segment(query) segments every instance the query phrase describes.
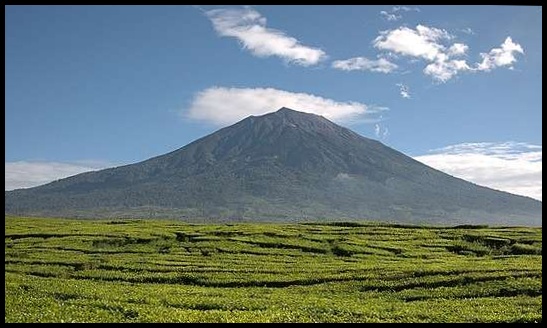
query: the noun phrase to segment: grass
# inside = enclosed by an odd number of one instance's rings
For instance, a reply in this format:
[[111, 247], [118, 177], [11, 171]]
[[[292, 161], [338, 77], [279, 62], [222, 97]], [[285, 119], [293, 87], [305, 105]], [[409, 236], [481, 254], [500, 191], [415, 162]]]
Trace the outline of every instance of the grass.
[[166, 220], [82, 220], [5, 217], [5, 322], [542, 322], [542, 228], [469, 226], [453, 227], [423, 227], [372, 223], [286, 224], [191, 224]]

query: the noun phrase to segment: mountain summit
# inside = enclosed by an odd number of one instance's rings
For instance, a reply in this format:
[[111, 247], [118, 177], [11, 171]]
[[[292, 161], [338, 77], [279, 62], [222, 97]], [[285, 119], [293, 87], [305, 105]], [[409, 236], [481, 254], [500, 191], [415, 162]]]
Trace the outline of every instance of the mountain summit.
[[191, 218], [198, 217], [223, 220], [282, 220], [286, 221], [309, 220], [381, 220], [411, 223], [460, 224], [469, 223], [517, 225], [541, 225], [542, 203], [532, 199], [482, 187], [433, 169], [377, 141], [367, 138], [317, 115], [282, 108], [276, 112], [260, 116], [252, 116], [195, 141], [175, 151], [134, 164], [76, 175], [38, 187], [5, 192], [5, 214], [84, 217], [160, 217]]

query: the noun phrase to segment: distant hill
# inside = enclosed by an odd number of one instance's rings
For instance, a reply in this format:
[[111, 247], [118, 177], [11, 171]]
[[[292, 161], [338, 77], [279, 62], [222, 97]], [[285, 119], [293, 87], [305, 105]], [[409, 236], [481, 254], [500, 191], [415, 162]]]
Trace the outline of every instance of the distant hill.
[[134, 164], [76, 175], [38, 187], [5, 192], [5, 214], [86, 217], [157, 217], [186, 218], [203, 217], [212, 220], [281, 220], [285, 221], [314, 220], [377, 220], [410, 223], [463, 224], [541, 225], [542, 203], [536, 200], [486, 188], [451, 176], [427, 166], [377, 141], [363, 137], [320, 116], [282, 108], [276, 112], [257, 117], [252, 116], [191, 143], [175, 151]]

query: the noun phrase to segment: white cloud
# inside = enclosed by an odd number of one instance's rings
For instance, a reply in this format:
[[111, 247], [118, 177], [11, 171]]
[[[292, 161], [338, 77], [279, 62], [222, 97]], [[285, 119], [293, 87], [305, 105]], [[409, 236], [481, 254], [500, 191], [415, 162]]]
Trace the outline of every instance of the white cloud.
[[397, 15], [393, 13], [389, 13], [385, 11], [380, 11], [380, 14], [388, 21], [396, 21], [402, 18], [402, 15]]
[[[476, 71], [476, 69], [470, 67], [465, 59], [457, 59], [453, 58], [465, 55], [469, 49], [467, 45], [461, 42], [449, 44], [446, 43], [455, 37], [443, 29], [421, 25], [417, 25], [415, 29], [404, 27], [400, 27], [396, 29], [380, 32], [380, 34], [373, 42], [374, 47], [381, 50], [393, 52], [406, 56], [423, 59], [428, 62], [426, 66], [423, 70], [424, 74], [432, 77], [435, 81], [444, 83], [463, 71]], [[507, 44], [506, 49], [517, 49], [511, 44]], [[485, 59], [488, 63], [491, 61]]]
[[413, 11], [420, 12], [420, 9], [416, 7], [396, 6], [389, 11], [380, 11], [380, 15], [385, 19], [388, 21], [396, 21], [402, 18], [402, 15], [396, 13]]
[[72, 163], [50, 162], [36, 162], [18, 161], [16, 162], [5, 162], [5, 190], [10, 190], [22, 188], [28, 188], [41, 185], [63, 178], [89, 171], [92, 171], [109, 167], [108, 163], [97, 161], [83, 161]]
[[497, 67], [504, 66], [508, 66], [515, 62], [516, 62], [515, 54], [518, 53], [524, 54], [524, 51], [520, 44], [516, 43], [512, 41], [511, 37], [507, 37], [503, 44], [502, 43], [501, 48], [495, 48], [491, 49], [489, 53], [481, 53], [482, 61], [481, 63], [477, 65], [477, 70], [482, 71], [489, 71]]
[[462, 43], [454, 43], [448, 50], [448, 55], [451, 56], [457, 56], [464, 55], [468, 49], [468, 46]]
[[[472, 72], [489, 71], [497, 67], [506, 66], [510, 69], [515, 69], [511, 65], [518, 60], [515, 57], [517, 53], [525, 54], [522, 46], [508, 37], [500, 47], [491, 49], [488, 53], [481, 53], [482, 62], [471, 65], [461, 57], [467, 55], [470, 46], [460, 42], [449, 44], [455, 37], [446, 30], [422, 25], [417, 25], [414, 29], [404, 26], [395, 29], [383, 31], [372, 41], [373, 47], [386, 52], [380, 56], [396, 54], [409, 57], [411, 62], [421, 60], [427, 62], [422, 72], [438, 82], [444, 83], [451, 79], [461, 72]], [[460, 30], [467, 34], [475, 33], [469, 28]]]
[[412, 11], [420, 12], [420, 9], [416, 7], [398, 6], [396, 6], [392, 8], [392, 11], [395, 12], [403, 11], [407, 12]]
[[429, 75], [434, 79], [440, 82], [445, 82], [453, 77], [460, 71], [467, 70], [471, 70], [465, 60], [445, 60], [439, 59], [432, 63], [427, 65], [424, 69], [424, 74]]
[[466, 34], [470, 35], [474, 35], [476, 33], [469, 27], [465, 28], [460, 30], [460, 31]]
[[380, 139], [384, 139], [389, 135], [389, 131], [387, 127], [383, 127], [379, 124], [375, 124], [374, 129], [375, 136]]
[[187, 112], [189, 118], [207, 121], [220, 125], [231, 124], [251, 115], [260, 115], [275, 111], [284, 106], [296, 110], [321, 115], [331, 120], [340, 121], [359, 119], [367, 115], [371, 115], [385, 110], [385, 107], [373, 106], [368, 106], [362, 103], [349, 101], [341, 102], [311, 94], [290, 92], [271, 88], [234, 88], [212, 87], [196, 94]]
[[411, 98], [409, 87], [401, 83], [397, 83], [399, 84], [395, 84], [400, 88], [400, 94], [402, 98], [409, 99]]
[[372, 60], [364, 57], [356, 57], [345, 60], [338, 60], [333, 62], [332, 65], [333, 68], [347, 71], [358, 70], [377, 72], [386, 73], [390, 73], [398, 67], [397, 65], [383, 58], [380, 58], [376, 60]]
[[[497, 67], [506, 66], [510, 69], [515, 69], [511, 65], [518, 60], [515, 57], [517, 53], [525, 54], [522, 46], [508, 37], [500, 47], [491, 49], [488, 53], [481, 53], [482, 62], [469, 65], [466, 59], [461, 59], [469, 52], [469, 46], [461, 42], [450, 43], [455, 37], [446, 30], [422, 25], [418, 25], [414, 28], [403, 26], [395, 29], [383, 31], [372, 41], [373, 46], [383, 52], [378, 55], [381, 59], [373, 60], [362, 57], [358, 57], [345, 60], [334, 61], [331, 67], [343, 70], [366, 70], [389, 73], [399, 67], [385, 58], [395, 58], [399, 55], [409, 57], [411, 63], [422, 59], [426, 64], [422, 72], [437, 82], [446, 82], [462, 72], [472, 72], [489, 71]], [[394, 7], [391, 12], [382, 11], [383, 15], [412, 10], [404, 7]], [[473, 33], [472, 29], [468, 28], [463, 30], [466, 34]]]
[[542, 146], [513, 142], [503, 143], [467, 143], [455, 145], [433, 150], [431, 154], [413, 157], [415, 159], [435, 168], [460, 178], [495, 189], [526, 196], [541, 200], [542, 196]]
[[407, 27], [402, 27], [392, 30], [382, 31], [380, 34], [373, 42], [374, 47], [381, 50], [392, 51], [403, 55], [415, 57], [420, 57], [430, 61], [435, 60], [444, 51], [445, 47], [438, 42], [443, 39], [451, 39], [452, 37], [449, 33], [444, 30], [426, 26], [418, 25], [415, 30]]
[[327, 58], [326, 53], [320, 49], [303, 45], [296, 39], [287, 35], [283, 32], [276, 29], [266, 28], [266, 18], [256, 11], [248, 7], [238, 9], [217, 9], [204, 12], [212, 23], [218, 34], [222, 36], [236, 38], [240, 41], [244, 48], [248, 50], [253, 54], [260, 57], [277, 56], [288, 62], [298, 64], [304, 66], [314, 65]]
[[417, 25], [415, 30], [419, 33], [418, 34], [428, 39], [429, 40], [435, 41], [445, 39], [449, 40], [454, 38], [451, 34], [446, 31], [447, 30], [432, 27], [428, 27], [423, 25]]

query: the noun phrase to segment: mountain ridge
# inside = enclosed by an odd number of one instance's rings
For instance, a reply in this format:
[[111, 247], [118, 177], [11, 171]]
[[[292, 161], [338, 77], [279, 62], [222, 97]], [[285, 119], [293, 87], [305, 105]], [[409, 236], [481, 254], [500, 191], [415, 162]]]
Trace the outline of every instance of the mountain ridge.
[[467, 224], [474, 223], [541, 225], [541, 202], [523, 196], [519, 196], [473, 184], [429, 167], [375, 140], [364, 137], [321, 116], [297, 111], [283, 107], [277, 111], [259, 116], [250, 116], [232, 125], [205, 136], [171, 152], [136, 163], [109, 169], [84, 173], [33, 188], [6, 192], [6, 214], [21, 214], [90, 217], [112, 217], [125, 213], [139, 217], [154, 215], [179, 218], [197, 216], [208, 217], [212, 219], [245, 218], [297, 221], [321, 217], [333, 220], [388, 220], [407, 223]]

